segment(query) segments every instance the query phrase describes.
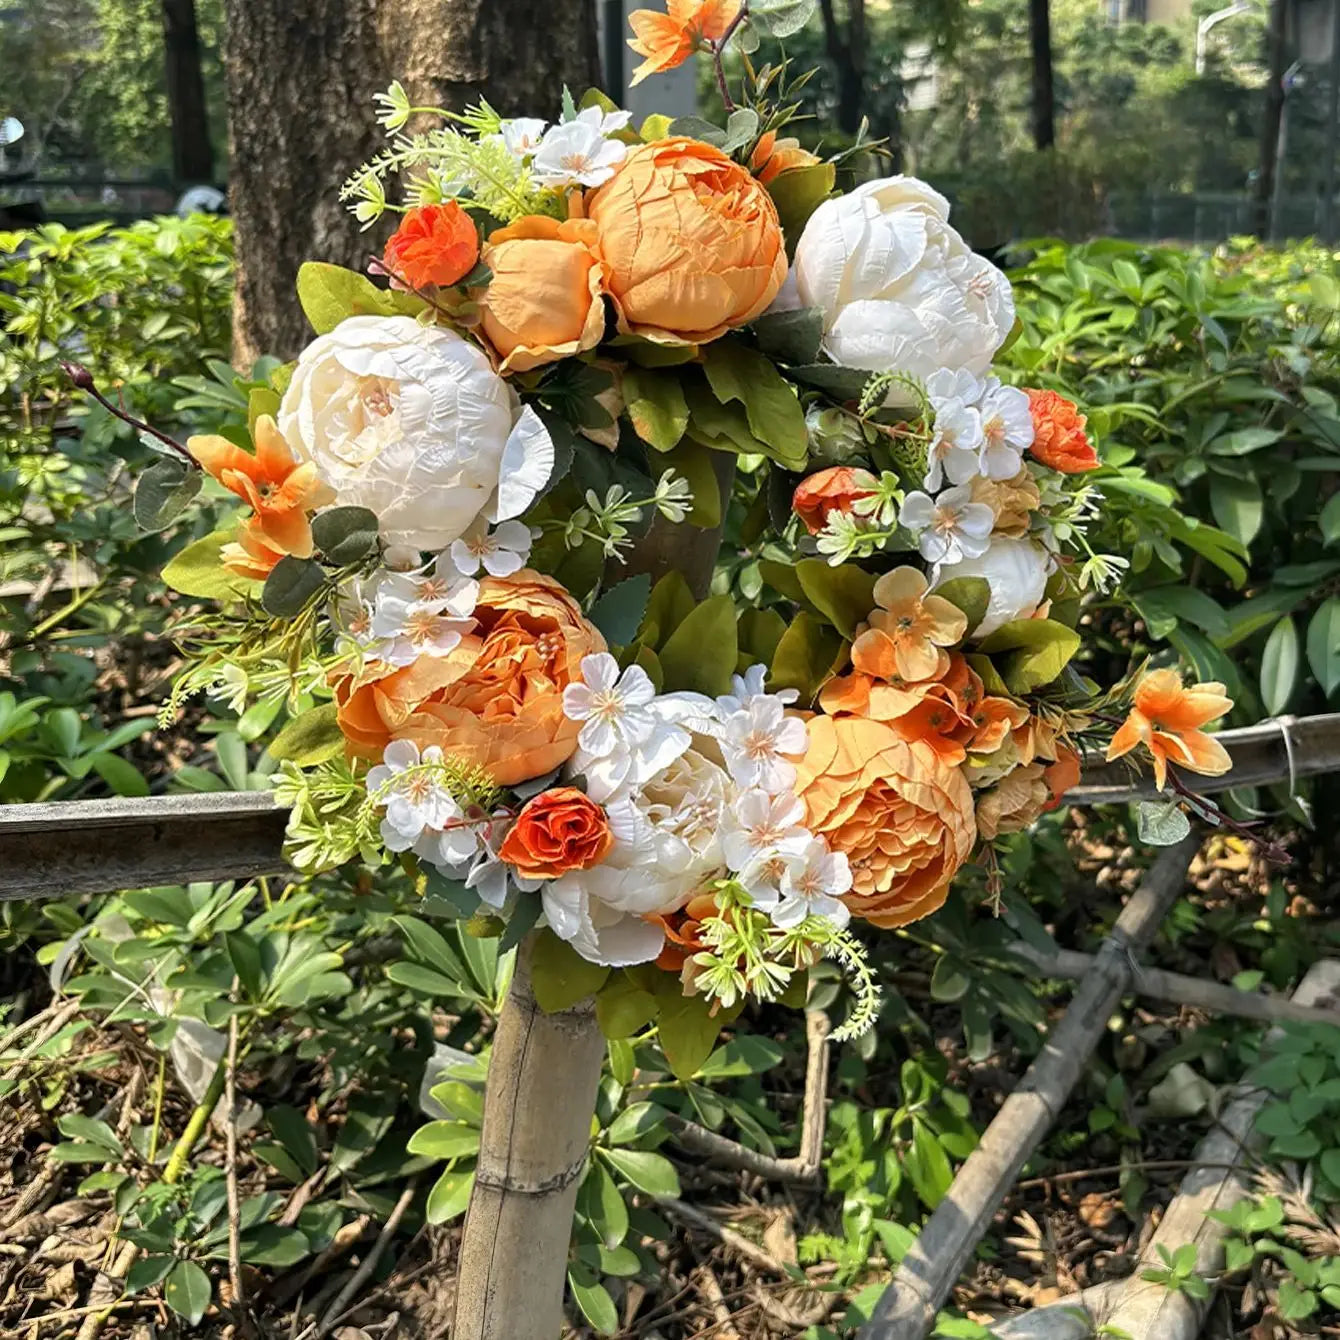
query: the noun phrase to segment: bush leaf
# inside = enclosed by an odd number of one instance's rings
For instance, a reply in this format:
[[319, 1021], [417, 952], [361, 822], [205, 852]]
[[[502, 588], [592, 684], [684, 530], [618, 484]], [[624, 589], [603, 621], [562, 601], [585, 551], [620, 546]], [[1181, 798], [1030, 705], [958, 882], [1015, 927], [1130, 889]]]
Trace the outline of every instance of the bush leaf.
[[268, 747], [269, 755], [276, 760], [293, 762], [301, 767], [311, 767], [337, 756], [344, 749], [344, 738], [337, 721], [337, 704], [327, 703], [313, 708], [288, 721]]

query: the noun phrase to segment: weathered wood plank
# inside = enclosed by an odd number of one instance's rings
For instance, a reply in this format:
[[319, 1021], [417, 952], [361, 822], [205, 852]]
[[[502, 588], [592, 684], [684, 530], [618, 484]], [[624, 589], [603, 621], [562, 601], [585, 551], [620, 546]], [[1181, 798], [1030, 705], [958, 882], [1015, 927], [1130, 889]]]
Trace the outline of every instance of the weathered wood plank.
[[[194, 795], [0, 806], [0, 899], [43, 897], [209, 879], [240, 878], [283, 871], [282, 846], [287, 813], [276, 808], [269, 793], [207, 793]], [[1234, 769], [1221, 778], [1194, 778], [1197, 788], [1207, 793], [1340, 771], [1340, 713], [1281, 721], [1225, 732], [1219, 736], [1234, 758]], [[1126, 801], [1152, 793], [1152, 784], [1123, 759], [1112, 765], [1098, 763], [1085, 770], [1083, 783], [1069, 795], [1070, 803], [1081, 805]]]

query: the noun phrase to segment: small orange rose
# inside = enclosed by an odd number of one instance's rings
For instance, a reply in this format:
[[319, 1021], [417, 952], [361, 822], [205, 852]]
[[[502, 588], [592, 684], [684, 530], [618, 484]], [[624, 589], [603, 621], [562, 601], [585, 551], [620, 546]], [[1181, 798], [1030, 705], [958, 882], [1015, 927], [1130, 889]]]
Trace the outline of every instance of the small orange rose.
[[802, 147], [796, 138], [778, 138], [775, 131], [769, 131], [759, 138], [751, 155], [750, 166], [757, 179], [766, 185], [787, 170], [815, 165], [821, 161], [817, 156]]
[[1033, 420], [1034, 438], [1030, 450], [1033, 457], [1048, 467], [1064, 473], [1077, 473], [1095, 468], [1101, 463], [1086, 432], [1086, 417], [1080, 413], [1075, 403], [1050, 390], [1029, 389], [1027, 393]]
[[971, 854], [976, 838], [973, 797], [960, 769], [946, 765], [932, 749], [921, 743], [907, 743], [887, 724], [858, 717], [817, 717], [808, 722], [809, 748], [797, 768], [796, 793], [806, 805], [808, 827], [825, 838], [831, 849], [847, 854], [853, 877], [853, 890], [843, 898], [854, 914], [884, 928], [903, 925], [932, 913], [942, 905], [953, 877]]
[[773, 302], [787, 274], [787, 260], [777, 210], [766, 189], [744, 168], [714, 146], [684, 137], [670, 137], [632, 149], [608, 182], [588, 194], [584, 208], [598, 230], [597, 250], [606, 270], [606, 289], [615, 306], [621, 331], [671, 345], [707, 342], [757, 317]]
[[483, 259], [492, 273], [491, 281], [479, 293], [482, 331], [502, 359], [501, 371], [525, 371], [581, 352], [598, 344], [604, 332], [605, 317], [601, 294], [603, 269], [592, 250], [596, 227], [588, 220], [561, 221], [547, 216], [526, 216], [491, 234], [483, 250]]
[[478, 627], [445, 657], [422, 657], [407, 668], [386, 674], [344, 675], [334, 680], [337, 720], [354, 756], [377, 758], [391, 739], [411, 739], [422, 748], [437, 744], [446, 756], [479, 765], [502, 787], [544, 775], [563, 764], [575, 750], [580, 723], [567, 719], [562, 706], [563, 689], [580, 678], [581, 658], [607, 648], [602, 635], [583, 615], [580, 606], [554, 579], [525, 568], [508, 578], [484, 578], [474, 616]]
[[561, 787], [542, 792], [525, 803], [499, 849], [500, 858], [524, 877], [534, 879], [554, 879], [570, 871], [587, 869], [599, 863], [608, 855], [614, 841], [605, 810], [577, 788]]
[[804, 479], [795, 489], [792, 500], [792, 509], [812, 535], [823, 530], [829, 514], [834, 510], [849, 514], [855, 501], [872, 495], [879, 483], [872, 473], [863, 469], [840, 466], [835, 466], [820, 471]]
[[479, 241], [476, 225], [456, 201], [410, 208], [384, 248], [383, 265], [397, 278], [414, 288], [453, 285], [466, 276], [479, 260]]

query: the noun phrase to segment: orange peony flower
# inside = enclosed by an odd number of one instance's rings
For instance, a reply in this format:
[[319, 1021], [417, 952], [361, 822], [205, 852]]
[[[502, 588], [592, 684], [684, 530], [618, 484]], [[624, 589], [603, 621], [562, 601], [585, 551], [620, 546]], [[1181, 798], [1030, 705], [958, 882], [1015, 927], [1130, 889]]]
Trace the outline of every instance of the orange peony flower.
[[667, 13], [651, 10], [635, 10], [628, 17], [635, 36], [628, 41], [629, 48], [646, 59], [632, 74], [631, 85], [635, 86], [650, 75], [675, 69], [697, 51], [704, 42], [720, 40], [740, 8], [740, 0], [667, 0]]
[[709, 341], [761, 314], [773, 302], [787, 274], [787, 262], [777, 210], [765, 188], [742, 167], [711, 145], [682, 137], [671, 137], [632, 149], [609, 181], [586, 196], [586, 213], [596, 223], [599, 255], [606, 268], [606, 289], [615, 304], [620, 330], [663, 343], [691, 344]]
[[1185, 687], [1177, 671], [1165, 669], [1146, 673], [1135, 688], [1133, 708], [1107, 748], [1107, 760], [1115, 760], [1144, 743], [1153, 759], [1156, 784], [1160, 792], [1165, 788], [1168, 762], [1176, 763], [1202, 775], [1219, 776], [1231, 769], [1231, 757], [1220, 743], [1199, 729], [1225, 715], [1234, 706], [1221, 683], [1211, 682]]
[[769, 131], [759, 138], [751, 155], [750, 168], [761, 183], [768, 184], [784, 171], [814, 165], [821, 161], [817, 156], [802, 147], [797, 139], [791, 138], [778, 139], [775, 131]]
[[489, 284], [479, 292], [482, 330], [502, 359], [501, 371], [525, 371], [581, 352], [598, 344], [604, 332], [605, 317], [601, 294], [603, 269], [593, 253], [595, 226], [588, 220], [561, 221], [545, 216], [525, 216], [489, 235], [482, 257], [493, 273]]
[[962, 640], [968, 628], [965, 614], [944, 597], [927, 593], [928, 580], [920, 570], [906, 565], [880, 576], [872, 591], [878, 608], [871, 613], [865, 630], [858, 633], [850, 653], [855, 669], [879, 678], [916, 681], [942, 677], [950, 666], [947, 648]]
[[606, 811], [581, 791], [572, 787], [560, 787], [542, 792], [525, 803], [499, 849], [499, 856], [522, 876], [531, 879], [552, 879], [574, 870], [584, 870], [599, 863], [608, 855], [614, 841]]
[[393, 275], [413, 288], [444, 287], [456, 284], [475, 267], [480, 253], [478, 233], [475, 223], [456, 201], [410, 208], [384, 248], [383, 264]]
[[243, 575], [265, 577], [282, 556], [310, 557], [315, 550], [308, 513], [335, 500], [333, 491], [318, 479], [314, 463], [298, 461], [271, 416], [259, 416], [254, 428], [255, 456], [220, 435], [191, 436], [186, 449], [208, 474], [252, 507], [254, 514], [243, 526], [236, 544], [225, 546], [225, 565]]
[[804, 479], [794, 490], [791, 508], [812, 535], [823, 530], [829, 514], [834, 510], [849, 514], [855, 501], [871, 495], [878, 485], [878, 480], [867, 470], [842, 466], [835, 466], [820, 471]]
[[376, 759], [391, 739], [412, 739], [422, 748], [437, 744], [445, 755], [483, 767], [499, 785], [508, 786], [538, 777], [562, 765], [575, 750], [580, 723], [568, 720], [562, 709], [563, 688], [579, 679], [581, 658], [607, 648], [599, 631], [585, 619], [578, 604], [556, 580], [525, 568], [509, 578], [484, 578], [474, 616], [478, 626], [447, 657], [421, 658], [411, 666], [387, 674], [347, 675], [335, 680], [336, 715], [352, 754]]
[[853, 891], [843, 899], [855, 914], [880, 927], [900, 926], [930, 914], [943, 903], [953, 876], [971, 854], [976, 838], [971, 790], [959, 770], [943, 763], [933, 750], [920, 743], [907, 743], [887, 724], [857, 717], [817, 717], [808, 722], [809, 748], [797, 767], [796, 793], [805, 803], [810, 829], [824, 837], [832, 849], [846, 853], [853, 873]]
[[976, 812], [977, 829], [984, 839], [990, 840], [1002, 834], [1021, 831], [1033, 824], [1048, 805], [1051, 795], [1043, 764], [1035, 762], [1016, 769], [1005, 776], [995, 786], [978, 794]]
[[1028, 394], [1033, 421], [1034, 439], [1030, 449], [1033, 456], [1044, 465], [1064, 473], [1077, 473], [1095, 468], [1101, 463], [1086, 432], [1086, 417], [1079, 412], [1075, 403], [1050, 390], [1028, 389]]
[[1079, 754], [1073, 749], [1064, 745], [1057, 745], [1057, 760], [1046, 767], [1043, 775], [1050, 791], [1050, 798], [1044, 809], [1053, 810], [1061, 804], [1066, 793], [1079, 784], [1081, 777], [1081, 760]]

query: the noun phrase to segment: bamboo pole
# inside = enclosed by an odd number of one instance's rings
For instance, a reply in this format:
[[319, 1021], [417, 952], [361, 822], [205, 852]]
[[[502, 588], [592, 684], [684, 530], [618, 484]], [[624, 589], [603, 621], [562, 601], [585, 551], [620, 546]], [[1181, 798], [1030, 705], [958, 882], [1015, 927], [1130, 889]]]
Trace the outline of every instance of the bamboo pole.
[[[1216, 1125], [1197, 1145], [1194, 1162], [1127, 1280], [1106, 1283], [996, 1324], [991, 1333], [1002, 1340], [1064, 1340], [1092, 1336], [1100, 1326], [1135, 1340], [1194, 1340], [1209, 1309], [1213, 1293], [1201, 1301], [1140, 1277], [1146, 1268], [1163, 1266], [1160, 1247], [1172, 1253], [1188, 1242], [1197, 1248], [1196, 1272], [1212, 1281], [1223, 1270], [1225, 1241], [1232, 1229], [1207, 1215], [1210, 1210], [1226, 1210], [1252, 1193], [1246, 1174], [1255, 1116], [1270, 1094], [1254, 1086], [1240, 1085], [1235, 1088]], [[1340, 996], [1340, 959], [1314, 963], [1291, 999], [1300, 1008], [1316, 1009]]]
[[1120, 999], [1128, 991], [1134, 966], [1132, 956], [1150, 942], [1181, 889], [1200, 840], [1195, 835], [1164, 851], [1122, 911], [1059, 1023], [1051, 1030], [1040, 1053], [984, 1133], [980, 1143], [960, 1169], [945, 1198], [929, 1218], [859, 1336], [859, 1340], [922, 1340], [933, 1328], [937, 1314], [1021, 1168], [1059, 1116]]
[[[462, 1232], [451, 1340], [556, 1340], [562, 1327], [564, 1282], [575, 1201], [586, 1160], [605, 1045], [590, 997], [561, 1012], [546, 1015], [535, 1000], [529, 977], [533, 935], [521, 944], [514, 976], [498, 1022], [491, 1055], [474, 1185]], [[624, 564], [610, 564], [609, 583], [640, 572], [657, 579], [671, 570], [682, 572], [698, 599], [707, 596], [723, 529], [705, 530], [668, 523], [658, 516]], [[712, 453], [725, 517], [735, 465], [732, 454]]]

